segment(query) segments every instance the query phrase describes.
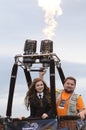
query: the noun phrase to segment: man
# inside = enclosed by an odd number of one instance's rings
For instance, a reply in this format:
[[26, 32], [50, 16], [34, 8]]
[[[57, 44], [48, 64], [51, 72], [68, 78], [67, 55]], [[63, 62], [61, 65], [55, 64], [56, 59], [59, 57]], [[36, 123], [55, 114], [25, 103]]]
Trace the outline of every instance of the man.
[[84, 103], [81, 95], [79, 95], [74, 92], [76, 85], [76, 79], [73, 77], [67, 77], [64, 82], [64, 89], [58, 92], [57, 90], [57, 104], [56, 102], [57, 114], [58, 116], [73, 115], [77, 115], [77, 113], [85, 109]]
[[[84, 100], [83, 102], [82, 96], [77, 94], [74, 92], [76, 85], [76, 79], [73, 77], [67, 77], [64, 82], [64, 87], [63, 85], [64, 89], [62, 90], [56, 90], [56, 102], [57, 116], [61, 116], [72, 115], [77, 115], [78, 113], [79, 112], [85, 109]], [[45, 73], [46, 72], [42, 73], [44, 72], [40, 72], [39, 75], [40, 78], [44, 78], [43, 77]]]

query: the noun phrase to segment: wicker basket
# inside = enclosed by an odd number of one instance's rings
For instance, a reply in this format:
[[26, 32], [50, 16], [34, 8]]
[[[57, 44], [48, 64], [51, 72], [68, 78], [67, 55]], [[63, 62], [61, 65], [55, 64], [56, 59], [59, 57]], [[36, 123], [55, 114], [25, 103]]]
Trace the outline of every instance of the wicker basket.
[[58, 120], [58, 130], [62, 129], [63, 128], [67, 128], [69, 130], [77, 130], [76, 125], [77, 121], [77, 117], [73, 116], [62, 116], [64, 117], [60, 117]]
[[0, 130], [3, 130], [3, 126], [4, 125], [0, 124]]
[[58, 126], [58, 130], [60, 130], [62, 128], [68, 128], [68, 130], [76, 130], [76, 120], [62, 120], [64, 121], [59, 121]]

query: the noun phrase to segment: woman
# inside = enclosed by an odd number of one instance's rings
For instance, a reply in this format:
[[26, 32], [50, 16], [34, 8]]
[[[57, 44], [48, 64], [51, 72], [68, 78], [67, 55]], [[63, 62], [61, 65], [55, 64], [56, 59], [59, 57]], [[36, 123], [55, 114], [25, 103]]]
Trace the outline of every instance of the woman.
[[30, 117], [41, 117], [43, 119], [52, 117], [52, 110], [51, 99], [49, 89], [44, 81], [40, 78], [35, 78], [30, 86], [30, 87], [26, 95], [25, 100], [25, 104], [28, 110], [30, 106]]

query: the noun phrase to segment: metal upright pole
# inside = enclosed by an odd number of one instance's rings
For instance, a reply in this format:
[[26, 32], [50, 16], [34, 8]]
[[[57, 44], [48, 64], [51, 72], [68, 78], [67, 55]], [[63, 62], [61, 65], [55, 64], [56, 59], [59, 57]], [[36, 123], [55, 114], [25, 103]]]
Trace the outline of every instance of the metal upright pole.
[[56, 99], [55, 86], [55, 66], [54, 59], [52, 57], [50, 60], [50, 86], [51, 90], [49, 91], [51, 91], [51, 95], [52, 107], [54, 116], [58, 115], [57, 114], [56, 109]]
[[11, 116], [12, 109], [12, 105], [14, 92], [15, 84], [17, 75], [18, 65], [15, 63], [13, 66], [11, 75], [10, 84], [9, 92], [8, 101], [7, 107], [6, 116], [9, 117]]

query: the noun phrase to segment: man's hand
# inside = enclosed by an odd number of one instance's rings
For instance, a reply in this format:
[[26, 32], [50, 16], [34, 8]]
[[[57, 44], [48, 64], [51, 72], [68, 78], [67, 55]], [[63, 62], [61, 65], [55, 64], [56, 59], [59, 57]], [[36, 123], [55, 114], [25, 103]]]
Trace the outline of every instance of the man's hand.
[[78, 113], [78, 115], [82, 120], [85, 119], [86, 113], [86, 109]]

